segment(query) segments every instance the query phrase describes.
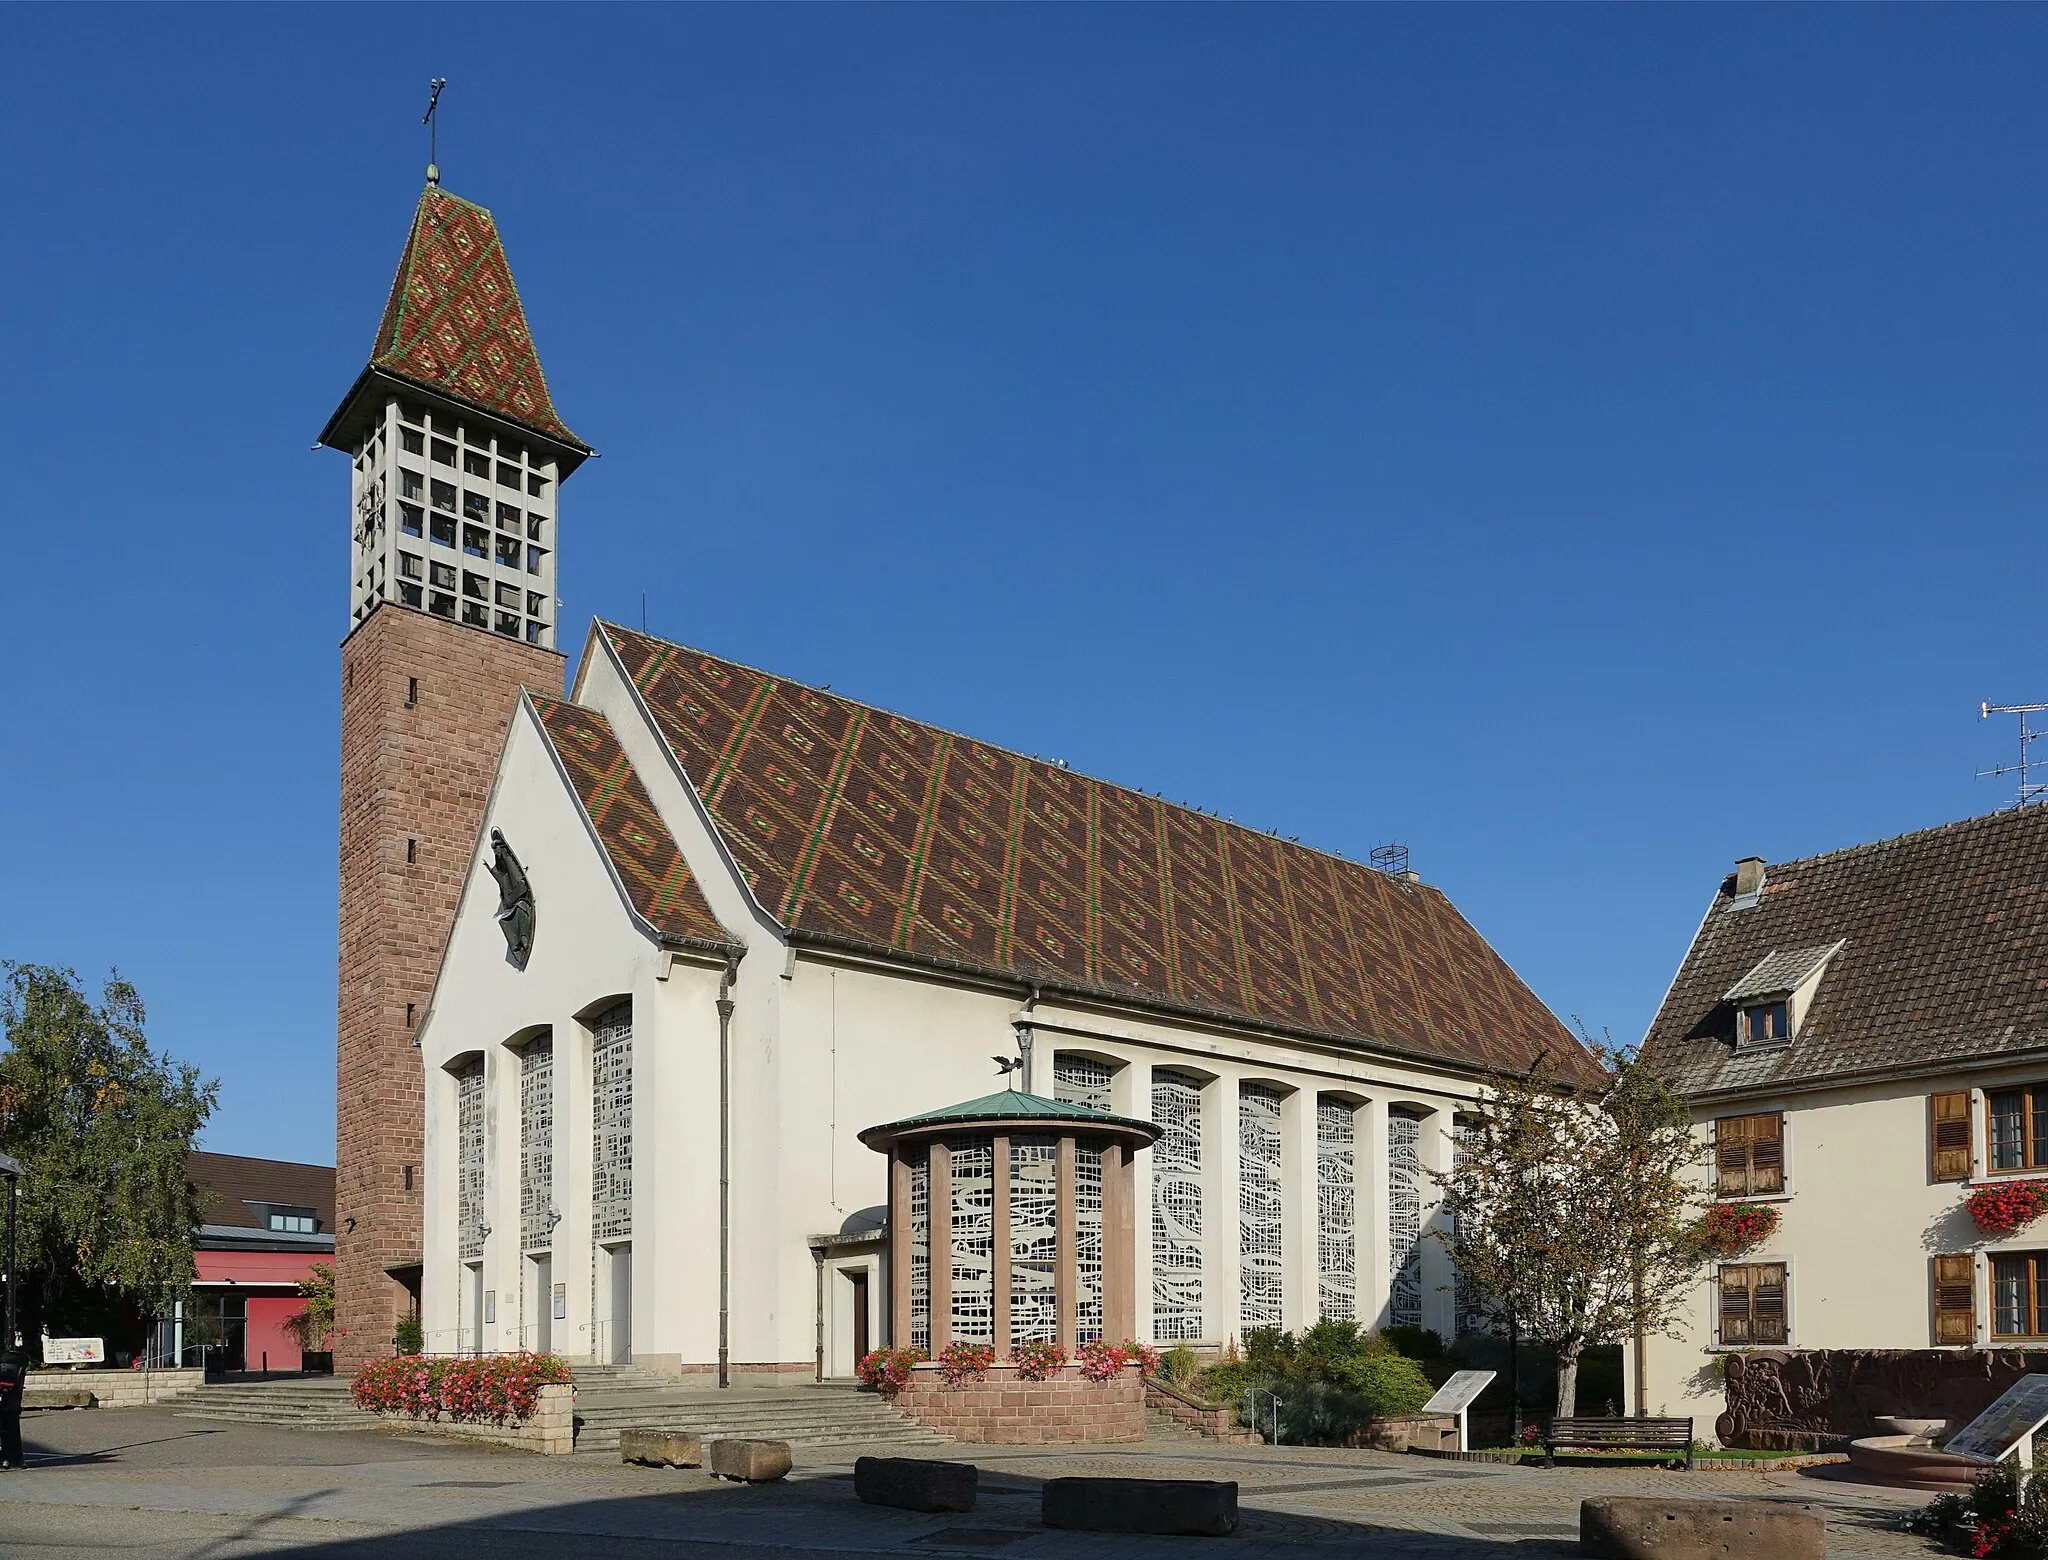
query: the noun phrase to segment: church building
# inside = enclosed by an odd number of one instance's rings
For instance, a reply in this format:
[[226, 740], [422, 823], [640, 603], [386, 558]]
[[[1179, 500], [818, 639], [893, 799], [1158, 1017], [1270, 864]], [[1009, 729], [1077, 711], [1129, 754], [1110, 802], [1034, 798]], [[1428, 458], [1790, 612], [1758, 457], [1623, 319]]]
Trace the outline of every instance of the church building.
[[1451, 1168], [1459, 1119], [1494, 1073], [1538, 1058], [1590, 1067], [1578, 1044], [1439, 891], [1407, 872], [1383, 872], [720, 656], [602, 621], [590, 625], [565, 699], [552, 592], [560, 485], [589, 452], [555, 415], [489, 213], [428, 187], [370, 363], [327, 435], [355, 459], [356, 622], [345, 645], [340, 1251], [360, 1316], [417, 1302], [431, 1352], [537, 1349], [670, 1371], [847, 1375], [868, 1346], [1095, 1338], [1211, 1342], [1332, 1317], [1462, 1330], [1435, 1173]]

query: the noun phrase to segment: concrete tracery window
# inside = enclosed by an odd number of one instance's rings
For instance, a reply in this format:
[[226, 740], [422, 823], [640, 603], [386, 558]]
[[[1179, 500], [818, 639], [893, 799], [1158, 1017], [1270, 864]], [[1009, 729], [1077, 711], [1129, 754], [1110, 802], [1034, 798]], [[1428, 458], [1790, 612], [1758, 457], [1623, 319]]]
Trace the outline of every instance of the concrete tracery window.
[[1202, 1152], [1201, 1081], [1190, 1074], [1162, 1069], [1154, 1070], [1152, 1085], [1153, 1120], [1163, 1131], [1152, 1151], [1153, 1186], [1152, 1225], [1154, 1337], [1163, 1340], [1195, 1339], [1202, 1336]]
[[1083, 1141], [1076, 1146], [1074, 1204], [1075, 1208], [1076, 1284], [1075, 1338], [1080, 1344], [1102, 1339], [1104, 1330], [1103, 1246], [1104, 1183], [1100, 1144]]
[[955, 1140], [950, 1146], [952, 1233], [951, 1313], [953, 1338], [969, 1342], [994, 1342], [993, 1270], [993, 1208], [994, 1196], [992, 1143], [986, 1138]]
[[[1459, 1269], [1454, 1276], [1454, 1336], [1462, 1336], [1490, 1331], [1484, 1296]], [[1451, 1139], [1452, 1167], [1454, 1174], [1464, 1163], [1470, 1150], [1469, 1145], [1478, 1128], [1470, 1117], [1456, 1117], [1453, 1122]], [[1455, 1207], [1447, 1208], [1454, 1263], [1455, 1259], [1456, 1217]]]
[[1357, 1320], [1356, 1164], [1355, 1159], [1356, 1110], [1348, 1102], [1325, 1097], [1317, 1104], [1317, 1193], [1319, 1264], [1318, 1305], [1321, 1318], [1333, 1320]]
[[1057, 1339], [1056, 1280], [1056, 1140], [1053, 1136], [1019, 1135], [1010, 1139], [1010, 1325], [1014, 1342], [1047, 1341]]
[[928, 1350], [931, 1344], [930, 1221], [930, 1181], [928, 1156], [921, 1155], [910, 1165], [910, 1278], [911, 1346]]
[[1241, 1320], [1244, 1328], [1277, 1327], [1282, 1323], [1283, 1270], [1282, 1266], [1281, 1095], [1278, 1089], [1246, 1082], [1239, 1089], [1239, 1241], [1241, 1281]]
[[1056, 1055], [1054, 1064], [1055, 1086], [1054, 1097], [1060, 1101], [1084, 1105], [1107, 1112], [1112, 1109], [1111, 1096], [1113, 1069], [1109, 1064], [1086, 1056], [1063, 1052]]
[[1388, 1315], [1391, 1325], [1419, 1326], [1422, 1321], [1421, 1251], [1422, 1174], [1420, 1158], [1421, 1113], [1396, 1106], [1387, 1112], [1388, 1184], [1389, 1188], [1388, 1229], [1391, 1263]]
[[458, 1256], [470, 1261], [482, 1257], [484, 1240], [484, 1059], [477, 1056], [455, 1071], [456, 1095], [457, 1204]]
[[592, 1024], [592, 1138], [593, 1238], [599, 1240], [619, 1239], [632, 1235], [633, 1031], [631, 1002], [626, 1000], [603, 1013]]
[[526, 1043], [521, 1052], [520, 1142], [521, 1250], [548, 1249], [552, 1238], [553, 1076], [552, 1036], [544, 1034]]

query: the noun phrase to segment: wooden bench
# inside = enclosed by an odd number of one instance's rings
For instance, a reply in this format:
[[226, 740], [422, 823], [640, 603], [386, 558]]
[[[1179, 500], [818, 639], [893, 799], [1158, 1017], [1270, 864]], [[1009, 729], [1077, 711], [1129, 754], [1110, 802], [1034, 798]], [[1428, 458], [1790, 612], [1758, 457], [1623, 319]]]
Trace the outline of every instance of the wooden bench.
[[1695, 1469], [1692, 1419], [1686, 1418], [1573, 1417], [1552, 1419], [1544, 1435], [1545, 1467], [1555, 1467], [1555, 1451], [1560, 1446], [1585, 1450], [1644, 1450], [1683, 1453], [1687, 1470]]

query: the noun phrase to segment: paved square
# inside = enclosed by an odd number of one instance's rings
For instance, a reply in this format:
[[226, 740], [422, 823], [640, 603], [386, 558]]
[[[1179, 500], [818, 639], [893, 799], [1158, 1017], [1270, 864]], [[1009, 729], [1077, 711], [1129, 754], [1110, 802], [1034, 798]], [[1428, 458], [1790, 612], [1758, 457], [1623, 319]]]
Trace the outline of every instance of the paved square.
[[[0, 1476], [0, 1551], [14, 1560], [73, 1560], [81, 1553], [118, 1554], [138, 1560], [221, 1560], [257, 1556], [519, 1559], [566, 1554], [651, 1560], [747, 1560], [754, 1556], [1001, 1556], [1005, 1559], [1164, 1560], [1196, 1548], [1214, 1560], [1523, 1560], [1575, 1554], [1578, 1502], [1587, 1495], [1642, 1493], [1784, 1500], [1812, 1505], [1829, 1519], [1831, 1557], [1932, 1555], [1939, 1550], [1898, 1530], [1899, 1518], [1922, 1497], [1794, 1473], [1543, 1470], [1432, 1461], [1369, 1451], [1216, 1446], [1188, 1438], [1098, 1448], [920, 1448], [914, 1453], [970, 1460], [982, 1469], [981, 1496], [973, 1513], [929, 1516], [862, 1506], [851, 1493], [852, 1449], [802, 1453], [788, 1483], [756, 1488], [725, 1485], [697, 1471], [622, 1467], [611, 1452], [555, 1459], [400, 1433], [302, 1431], [214, 1423], [152, 1409], [30, 1414], [30, 1469]], [[1242, 1526], [1227, 1539], [1161, 1539], [1048, 1531], [1037, 1524], [1039, 1483], [1062, 1473], [1238, 1480]]]

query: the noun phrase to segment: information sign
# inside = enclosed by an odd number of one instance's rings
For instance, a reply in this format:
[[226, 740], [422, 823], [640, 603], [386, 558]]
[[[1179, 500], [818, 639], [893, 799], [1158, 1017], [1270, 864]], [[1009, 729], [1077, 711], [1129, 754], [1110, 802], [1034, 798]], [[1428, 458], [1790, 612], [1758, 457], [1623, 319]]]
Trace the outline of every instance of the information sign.
[[1493, 1370], [1462, 1370], [1453, 1374], [1424, 1406], [1423, 1413], [1459, 1414], [1465, 1412], [1497, 1375]]
[[[2002, 1394], [1993, 1404], [1944, 1445], [1945, 1452], [1995, 1463], [2031, 1438], [2035, 1431], [2048, 1421], [2048, 1373], [2023, 1376]], [[2022, 1456], [2023, 1466], [2031, 1461], [2030, 1457]]]
[[104, 1340], [100, 1338], [52, 1338], [45, 1336], [42, 1341], [45, 1365], [104, 1363]]

